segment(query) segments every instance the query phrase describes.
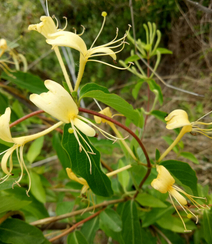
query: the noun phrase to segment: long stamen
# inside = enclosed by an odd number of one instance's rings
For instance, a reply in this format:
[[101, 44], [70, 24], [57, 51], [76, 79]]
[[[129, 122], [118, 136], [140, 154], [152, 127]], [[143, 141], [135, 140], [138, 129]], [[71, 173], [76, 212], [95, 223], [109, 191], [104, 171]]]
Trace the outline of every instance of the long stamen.
[[95, 154], [92, 149], [91, 147], [81, 134], [77, 128], [75, 127], [76, 132], [79, 134], [82, 139], [86, 144], [89, 148], [91, 152], [88, 151], [88, 153], [93, 154]]
[[89, 59], [88, 58], [88, 63], [90, 61], [94, 62], [98, 62], [106, 65], [112, 67], [116, 69], [123, 70], [127, 70], [132, 64], [133, 66], [133, 62], [129, 62], [129, 65], [127, 67], [123, 68], [112, 65], [105, 62], [99, 60]]
[[187, 232], [191, 232], [191, 230], [187, 230], [185, 223], [182, 217], [176, 207], [174, 202], [170, 193], [169, 192], [170, 199], [172, 204], [175, 209], [183, 224], [185, 230], [183, 231]]
[[16, 152], [18, 160], [21, 170], [21, 174], [18, 180], [13, 183], [13, 187], [15, 184], [19, 185], [19, 183], [21, 180], [23, 176], [23, 166], [22, 162], [20, 158], [19, 152], [19, 148], [20, 147], [16, 148]]
[[64, 31], [66, 29], [68, 24], [67, 17], [64, 16], [63, 18], [66, 20], [66, 23], [63, 29], [61, 30]]
[[26, 171], [29, 178], [29, 186], [27, 191], [26, 192], [26, 193], [29, 198], [29, 192], [31, 188], [31, 177], [29, 172], [25, 164], [23, 156], [23, 150], [24, 146], [23, 144], [20, 148], [20, 160], [22, 161], [22, 165], [23, 165]]
[[87, 119], [79, 115], [77, 117], [92, 125], [94, 127], [100, 131], [100, 133], [102, 133], [107, 139], [115, 141], [120, 140], [124, 140], [127, 138], [118, 138], [114, 136], [113, 136], [105, 131], [101, 129], [93, 123], [91, 122]]
[[104, 19], [103, 18], [103, 22], [99, 32], [91, 46], [90, 49], [92, 48], [100, 35], [103, 29], [106, 19], [107, 13], [106, 12], [102, 12], [102, 15]]
[[[90, 166], [90, 174], [92, 174], [92, 165], [90, 157], [88, 154], [88, 153], [82, 145], [77, 134], [77, 130], [76, 127], [75, 127], [73, 122], [71, 121], [72, 126], [73, 130], [73, 132], [78, 143], [80, 148], [80, 152], [83, 150], [88, 158]], [[80, 135], [80, 136], [82, 135], [78, 132]]]
[[83, 29], [81, 33], [77, 35], [79, 36], [83, 35], [85, 30], [85, 28], [82, 24], [81, 26]]
[[57, 19], [55, 15], [53, 15], [52, 18], [56, 20], [56, 29], [58, 29], [59, 25], [58, 19]]

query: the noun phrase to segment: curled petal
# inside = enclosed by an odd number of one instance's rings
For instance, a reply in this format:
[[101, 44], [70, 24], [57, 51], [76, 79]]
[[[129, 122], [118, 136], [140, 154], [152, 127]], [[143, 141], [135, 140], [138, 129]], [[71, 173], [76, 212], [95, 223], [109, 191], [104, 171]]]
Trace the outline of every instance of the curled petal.
[[13, 142], [13, 139], [11, 135], [9, 124], [10, 120], [11, 110], [8, 106], [8, 108], [6, 108], [5, 112], [0, 118], [0, 138], [5, 141], [8, 142]]
[[55, 82], [50, 80], [46, 80], [45, 82], [45, 86], [49, 89], [49, 92], [43, 93], [39, 95], [35, 94], [30, 95], [30, 100], [38, 107], [51, 115], [59, 120], [64, 122], [65, 123], [70, 123], [70, 120], [78, 114], [78, 108], [76, 104], [69, 93], [59, 84]]
[[83, 54], [85, 57], [87, 50], [87, 48], [85, 43], [81, 37], [80, 37], [76, 34], [71, 32], [65, 31], [59, 31], [59, 32], [49, 35], [49, 37], [46, 41], [47, 43], [52, 45], [55, 46], [66, 46], [77, 50]]
[[49, 35], [54, 33], [58, 31], [56, 26], [53, 20], [50, 16], [41, 16], [40, 20], [42, 21], [38, 24], [29, 25], [28, 30], [34, 30], [40, 33], [47, 38], [49, 37]]
[[153, 188], [161, 192], [161, 193], [165, 193], [170, 190], [169, 189], [175, 182], [174, 178], [173, 178], [169, 172], [164, 166], [160, 165], [161, 166], [157, 166], [157, 170], [158, 174], [157, 178], [152, 181], [151, 184]]
[[165, 118], [165, 121], [167, 121], [167, 125], [166, 128], [168, 129], [172, 129], [179, 128], [184, 126], [191, 125], [190, 121], [188, 119], [188, 115], [184, 110], [178, 109], [173, 111]]
[[[107, 107], [106, 108], [100, 111], [99, 113], [107, 116], [111, 118], [112, 118], [112, 114], [110, 109], [111, 108]], [[96, 116], [94, 116], [94, 119], [96, 123], [100, 124], [102, 121], [104, 123], [108, 121], [100, 117]]]
[[12, 154], [14, 151], [14, 150], [19, 146], [15, 145], [14, 146], [8, 149], [2, 158], [1, 163], [1, 167], [3, 171], [6, 175], [10, 175], [12, 174], [8, 171], [7, 166], [8, 159], [11, 155], [12, 158]]
[[113, 50], [107, 47], [95, 47], [97, 48], [93, 48], [89, 50], [88, 49], [87, 56], [86, 54], [87, 58], [88, 58], [94, 54], [96, 53], [109, 55], [110, 56], [114, 59], [112, 60], [116, 60], [116, 55], [114, 51], [111, 51]]
[[84, 122], [81, 120], [77, 118], [74, 118], [73, 122], [76, 127], [87, 136], [91, 137], [95, 136], [96, 133], [95, 130], [88, 125]]

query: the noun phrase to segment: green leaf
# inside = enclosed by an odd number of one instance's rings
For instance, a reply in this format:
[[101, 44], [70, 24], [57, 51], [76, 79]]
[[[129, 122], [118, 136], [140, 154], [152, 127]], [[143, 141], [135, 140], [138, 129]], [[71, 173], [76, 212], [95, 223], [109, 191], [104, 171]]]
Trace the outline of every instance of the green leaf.
[[98, 216], [90, 220], [85, 223], [84, 224], [81, 230], [82, 234], [86, 237], [86, 239], [89, 244], [94, 242], [93, 241], [96, 233], [96, 232], [99, 228], [99, 218]]
[[80, 100], [82, 96], [83, 98], [84, 96], [84, 94], [88, 93], [88, 92], [97, 90], [98, 91], [102, 91], [102, 92], [110, 94], [110, 93], [106, 87], [98, 85], [99, 84], [93, 83], [89, 83], [87, 84], [86, 84], [81, 88], [80, 93]]
[[155, 159], [157, 162], [160, 157], [160, 153], [158, 149], [156, 149]]
[[[161, 227], [165, 229], [170, 230], [174, 232], [180, 233], [184, 233], [185, 231], [183, 224], [180, 218], [169, 214], [162, 216], [156, 223]], [[185, 218], [182, 220], [184, 220], [187, 230], [192, 230], [196, 229], [196, 227], [194, 223], [190, 220]]]
[[[80, 99], [87, 97], [95, 98], [97, 100], [113, 108], [125, 116], [129, 119], [136, 125], [140, 127], [144, 126], [143, 125], [143, 118], [141, 114], [136, 110], [133, 109], [132, 105], [131, 105], [122, 98], [115, 94], [111, 94], [105, 91], [103, 91], [104, 87], [100, 89], [91, 90], [85, 93], [83, 91], [85, 90], [89, 90], [89, 86], [91, 86], [93, 89], [93, 84], [91, 83], [92, 84], [87, 84], [82, 88], [82, 96], [80, 92]], [[95, 88], [96, 88], [100, 87], [96, 85]], [[85, 87], [86, 85], [86, 89]]]
[[[111, 182], [107, 176], [103, 172], [100, 166], [100, 154], [98, 150], [92, 145], [87, 137], [81, 132], [82, 138], [79, 136], [79, 140], [83, 148], [88, 152], [90, 152], [92, 147], [93, 154], [88, 153], [88, 156], [86, 154], [83, 149], [80, 153], [79, 149], [79, 145], [74, 135], [74, 133], [70, 134], [68, 130], [71, 126], [71, 124], [66, 124], [64, 128], [64, 133], [63, 137], [62, 144], [69, 156], [71, 161], [71, 168], [74, 173], [78, 176], [84, 178], [87, 182], [92, 191], [96, 194], [102, 196], [110, 196], [114, 193], [111, 187]], [[91, 168], [88, 157], [89, 155], [91, 163]]]
[[[121, 172], [118, 174], [118, 179], [124, 190], [126, 190], [127, 185], [128, 186], [130, 178], [129, 174], [127, 170], [125, 170]], [[118, 166], [119, 169], [125, 166], [126, 166], [120, 158]]]
[[12, 195], [20, 201], [29, 201], [30, 199], [30, 204], [27, 205], [20, 209], [25, 213], [26, 220], [30, 219], [30, 222], [33, 221], [44, 218], [49, 217], [49, 215], [46, 209], [43, 204], [36, 199], [31, 193], [29, 193], [30, 197], [30, 198], [26, 195], [26, 191], [24, 188], [16, 187], [15, 190], [13, 189], [6, 190], [5, 192], [11, 196]]
[[168, 114], [162, 111], [157, 110], [153, 110], [151, 113], [151, 115], [152, 115], [164, 122], [166, 121], [164, 119]]
[[56, 210], [56, 215], [59, 215], [57, 216], [64, 214], [69, 213], [67, 212], [72, 212], [75, 202], [73, 201], [67, 201], [65, 202], [61, 202], [57, 203]]
[[141, 82], [138, 82], [134, 87], [132, 91], [133, 98], [136, 100], [138, 96], [139, 91], [141, 87], [144, 82], [145, 81]]
[[44, 139], [43, 135], [42, 137], [38, 138], [31, 144], [27, 153], [27, 159], [30, 163], [34, 162], [34, 161], [40, 153], [43, 146]]
[[67, 240], [67, 244], [89, 244], [83, 234], [79, 231], [74, 231], [74, 232], [69, 234]]
[[104, 233], [105, 231], [105, 234], [109, 237], [110, 237], [114, 240], [118, 241], [119, 244], [125, 244], [123, 238], [122, 233], [120, 232], [114, 232], [114, 231], [110, 229], [102, 223], [101, 218], [100, 221], [100, 228]]
[[66, 151], [62, 146], [61, 142], [62, 138], [60, 134], [61, 133], [55, 133], [53, 137], [52, 143], [53, 145], [53, 147], [57, 154], [59, 160], [64, 170], [66, 170], [66, 168], [71, 168], [71, 163], [68, 155]]
[[141, 233], [140, 224], [138, 216], [138, 214], [135, 202], [132, 200], [125, 203], [124, 202], [123, 208], [121, 214], [122, 221], [123, 223], [122, 234], [125, 244], [140, 244], [141, 242]]
[[129, 57], [128, 57], [125, 61], [126, 64], [130, 62], [132, 62], [136, 61], [140, 59], [138, 56], [139, 55], [133, 55]]
[[159, 97], [158, 97], [160, 105], [164, 104], [163, 103], [163, 95], [161, 89], [161, 87], [154, 81], [156, 80], [151, 79], [149, 80], [147, 80], [147, 82], [149, 85], [150, 90], [153, 91], [153, 90], [157, 90], [158, 92]]
[[7, 219], [7, 220], [3, 222], [0, 226], [0, 241], [13, 244], [50, 244], [50, 242], [44, 237], [42, 232], [37, 228], [28, 224], [21, 220], [17, 219]]
[[2, 114], [6, 111], [5, 110], [9, 105], [8, 98], [4, 95], [1, 93], [0, 94], [0, 105], [1, 103], [0, 110], [0, 114]]
[[31, 182], [31, 191], [35, 198], [41, 202], [44, 203], [46, 202], [46, 194], [42, 183], [39, 175], [38, 174], [31, 170], [30, 172]]
[[154, 53], [155, 54], [156, 54], [158, 50], [161, 54], [173, 54], [173, 52], [172, 51], [165, 48], [157, 48]]
[[192, 153], [188, 152], [181, 152], [180, 155], [192, 161], [193, 163], [198, 164], [199, 164], [199, 161], [197, 159]]
[[146, 213], [142, 219], [142, 227], [147, 227], [151, 225], [161, 218], [163, 215], [168, 214], [172, 214], [175, 210], [171, 205], [170, 207], [164, 208], [154, 208], [149, 212]]
[[136, 199], [136, 201], [140, 203], [143, 206], [151, 207], [160, 208], [165, 208], [168, 206], [165, 203], [153, 196], [146, 193], [139, 193]]
[[206, 243], [211, 244], [212, 242], [212, 210], [204, 210], [203, 217], [203, 225], [204, 235], [204, 239], [208, 242]]
[[141, 226], [141, 238], [142, 236], [141, 241], [142, 244], [147, 244], [147, 240], [148, 240], [148, 244], [157, 244], [157, 239], [154, 235], [153, 237], [152, 234], [150, 230], [151, 229], [146, 228], [142, 228]]
[[2, 197], [1, 195], [0, 213], [2, 213], [10, 211], [18, 210], [27, 205], [31, 203], [31, 202], [30, 198], [28, 201], [24, 201], [19, 199], [14, 196], [10, 195], [11, 196], [6, 196]]
[[106, 226], [111, 230], [115, 232], [120, 232], [122, 229], [122, 221], [119, 215], [113, 210], [108, 208], [109, 209], [106, 209], [102, 212], [100, 214], [100, 220], [104, 226]]
[[189, 164], [179, 161], [173, 160], [168, 160], [163, 162], [160, 164], [167, 168], [168, 171], [184, 185], [190, 188], [192, 191], [194, 195], [198, 195], [197, 186], [197, 180], [196, 173], [191, 167]]
[[40, 93], [48, 91], [46, 90], [48, 89], [44, 86], [44, 82], [37, 76], [30, 74], [32, 73], [27, 73], [19, 71], [12, 73], [13, 77], [10, 76], [5, 73], [2, 73], [1, 78], [8, 80], [14, 84], [15, 84], [20, 88], [26, 89], [27, 90], [32, 93]]
[[[169, 146], [175, 141], [168, 136], [162, 136], [162, 138], [166, 141]], [[172, 149], [177, 155], [179, 153], [179, 149], [177, 145], [173, 147]]]

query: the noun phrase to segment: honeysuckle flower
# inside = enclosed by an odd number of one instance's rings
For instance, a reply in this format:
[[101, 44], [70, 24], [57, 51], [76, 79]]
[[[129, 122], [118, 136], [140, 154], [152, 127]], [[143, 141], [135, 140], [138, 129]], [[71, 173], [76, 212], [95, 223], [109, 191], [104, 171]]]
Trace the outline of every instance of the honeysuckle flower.
[[157, 164], [156, 168], [157, 168], [158, 175], [156, 179], [155, 179], [151, 182], [151, 186], [162, 193], [169, 193], [170, 199], [184, 226], [186, 232], [188, 232], [191, 230], [187, 230], [184, 221], [176, 207], [174, 202], [173, 197], [185, 212], [186, 213], [188, 218], [191, 218], [193, 215], [196, 219], [196, 223], [198, 223], [198, 216], [193, 213], [188, 207], [188, 203], [185, 197], [184, 197], [185, 195], [198, 210], [202, 209], [209, 208], [208, 206], [205, 207], [194, 200], [194, 198], [205, 199], [205, 198], [193, 196], [189, 194], [188, 194], [180, 188], [173, 184], [176, 182], [169, 172], [165, 167], [161, 165], [159, 167]]
[[[66, 170], [67, 174], [70, 179], [75, 181], [83, 185], [81, 192], [81, 195], [84, 195], [87, 191], [89, 188], [89, 186], [87, 182], [84, 178], [80, 177], [77, 177], [71, 169], [72, 168], [66, 168]], [[126, 166], [125, 166], [119, 169], [113, 171], [106, 174], [109, 177], [111, 177], [125, 170], [131, 169], [132, 165], [128, 165]]]
[[212, 125], [212, 122], [208, 123], [202, 122], [199, 121], [202, 119], [206, 116], [212, 112], [210, 112], [200, 118], [196, 121], [194, 122], [190, 122], [188, 118], [188, 114], [183, 110], [179, 109], [176, 110], [172, 111], [165, 119], [167, 125], [166, 126], [167, 129], [174, 129], [183, 127], [179, 134], [175, 140], [170, 146], [161, 156], [158, 161], [159, 162], [171, 151], [174, 146], [178, 143], [185, 133], [192, 132], [196, 133], [194, 132], [200, 133], [206, 136], [207, 137], [212, 139], [212, 137], [207, 134], [211, 134], [212, 130], [211, 128], [207, 129], [199, 127], [199, 125], [205, 126], [210, 125]]
[[70, 179], [75, 181], [83, 185], [81, 192], [81, 195], [84, 195], [87, 191], [89, 188], [89, 186], [86, 180], [80, 177], [77, 177], [73, 172], [71, 169], [72, 168], [66, 168], [66, 170], [67, 174]]
[[[0, 183], [2, 183], [8, 179], [12, 174], [13, 165], [12, 156], [13, 153], [16, 149], [16, 152], [18, 160], [21, 170], [21, 174], [18, 180], [13, 183], [18, 185], [21, 180], [23, 176], [24, 169], [25, 169], [28, 175], [29, 179], [29, 187], [27, 191], [27, 195], [29, 191], [31, 186], [31, 180], [30, 175], [24, 161], [23, 152], [24, 146], [26, 143], [36, 139], [47, 134], [58, 127], [64, 123], [60, 122], [59, 122], [47, 129], [41, 132], [32, 135], [26, 136], [16, 137], [12, 137], [10, 130], [10, 124], [9, 126], [11, 111], [12, 110], [8, 107], [3, 115], [0, 116], [0, 139], [1, 139], [7, 142], [13, 143], [13, 146], [0, 154], [4, 154], [1, 161], [1, 167], [2, 169], [5, 174], [6, 175], [2, 178]], [[8, 163], [9, 165], [9, 170], [8, 167]]]
[[19, 63], [22, 62], [23, 64], [23, 71], [26, 72], [27, 70], [27, 63], [26, 59], [23, 55], [19, 53], [8, 45], [7, 41], [4, 39], [0, 39], [0, 48], [1, 52], [0, 53], [0, 57], [6, 52], [8, 52], [10, 57], [13, 59], [13, 62], [8, 59], [0, 59], [0, 68], [2, 68], [8, 75], [13, 76], [8, 72], [12, 72], [14, 71], [10, 69], [6, 63], [15, 64], [16, 70], [20, 70], [20, 68]]
[[[35, 94], [30, 95], [30, 100], [38, 107], [43, 110], [47, 113], [66, 124], [71, 122], [71, 128], [69, 129], [69, 133], [74, 133], [75, 137], [78, 142], [80, 151], [83, 150], [86, 154], [89, 160], [91, 166], [91, 161], [88, 153], [94, 153], [92, 149], [86, 142], [82, 136], [80, 131], [89, 137], [93, 137], [96, 133], [94, 129], [87, 124], [89, 124], [97, 129], [107, 138], [116, 142], [117, 138], [113, 136], [99, 128], [94, 124], [87, 119], [79, 115], [79, 111], [77, 106], [72, 97], [60, 84], [51, 80], [46, 80], [44, 83], [46, 87], [49, 91], [39, 94], [41, 95]], [[90, 148], [90, 152], [87, 152], [81, 143], [78, 137], [81, 137]], [[90, 169], [91, 172], [91, 167]]]
[[[122, 69], [127, 69], [125, 68], [119, 68], [113, 65], [100, 61], [101, 60], [89, 59], [98, 56], [103, 56], [107, 55], [111, 56], [116, 61], [116, 54], [122, 51], [125, 45], [125, 41], [127, 34], [126, 34], [121, 38], [117, 39], [118, 35], [118, 29], [117, 29], [115, 38], [113, 40], [106, 44], [95, 47], [93, 47], [102, 31], [105, 23], [107, 14], [106, 12], [102, 12], [103, 20], [102, 26], [97, 36], [89, 49], [88, 50], [85, 43], [82, 38], [78, 34], [71, 32], [62, 30], [58, 29], [51, 17], [47, 16], [41, 16], [41, 23], [35, 25], [31, 25], [27, 28], [30, 30], [35, 30], [37, 31], [46, 37], [46, 42], [51, 45], [52, 45], [54, 49], [59, 46], [66, 46], [74, 49], [80, 51], [80, 64], [79, 71], [74, 91], [77, 91], [83, 75], [86, 63], [89, 61], [93, 61], [103, 63], [115, 68]], [[122, 48], [116, 52], [111, 49], [116, 49], [120, 47]]]

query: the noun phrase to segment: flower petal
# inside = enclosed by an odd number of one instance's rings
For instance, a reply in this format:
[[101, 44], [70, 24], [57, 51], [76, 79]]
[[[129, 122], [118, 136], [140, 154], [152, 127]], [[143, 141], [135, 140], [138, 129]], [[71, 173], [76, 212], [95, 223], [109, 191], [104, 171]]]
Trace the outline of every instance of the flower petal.
[[39, 95], [35, 94], [30, 95], [30, 100], [38, 107], [51, 115], [59, 120], [64, 122], [65, 123], [70, 123], [70, 120], [74, 118], [78, 113], [78, 108], [76, 104], [70, 94], [59, 84], [51, 80], [47, 80], [45, 81], [45, 85], [49, 90], [49, 92], [43, 93]]
[[84, 122], [81, 120], [77, 118], [74, 118], [73, 122], [76, 127], [87, 136], [91, 137], [95, 136], [96, 133], [95, 130], [88, 125]]
[[165, 118], [165, 121], [167, 121], [167, 125], [166, 128], [168, 129], [172, 129], [179, 128], [184, 126], [191, 125], [190, 121], [188, 119], [188, 115], [184, 110], [178, 109], [173, 111]]
[[[14, 150], [19, 146], [15, 145], [14, 146], [8, 149], [2, 158], [1, 163], [1, 167], [3, 172], [7, 175], [11, 175], [12, 174], [8, 171], [7, 166], [8, 158], [13, 155], [11, 154], [15, 151]], [[10, 170], [12, 170], [11, 168]]]
[[105, 54], [110, 56], [114, 59], [112, 60], [116, 60], [116, 55], [114, 51], [111, 51], [113, 50], [107, 47], [97, 47], [93, 48], [89, 50], [88, 49], [88, 54], [86, 55], [88, 59], [91, 55], [92, 57], [92, 54], [98, 53], [103, 55]]
[[0, 116], [0, 138], [5, 141], [8, 142], [13, 142], [13, 138], [12, 138], [9, 125], [11, 112], [11, 110], [8, 106], [8, 109], [7, 107], [4, 114]]
[[175, 182], [174, 178], [173, 178], [169, 172], [164, 166], [160, 165], [161, 166], [157, 166], [157, 170], [158, 174], [157, 178], [152, 181], [151, 183], [152, 187], [161, 192], [162, 193], [166, 193], [169, 189]]
[[61, 30], [57, 30], [56, 26], [53, 20], [50, 16], [41, 16], [41, 19], [40, 17], [41, 22], [39, 24], [29, 25], [28, 30], [34, 30], [40, 33], [47, 38], [48, 38], [50, 34], [52, 34], [58, 31], [59, 31]]
[[187, 200], [177, 191], [173, 188], [171, 188], [170, 190], [169, 188], [169, 193], [182, 205], [184, 206], [187, 205]]
[[76, 34], [72, 32], [64, 31], [57, 31], [59, 32], [49, 35], [49, 38], [45, 41], [49, 44], [55, 46], [66, 46], [77, 50], [83, 54], [85, 56], [87, 52], [87, 48], [85, 43], [81, 37], [80, 37]]

